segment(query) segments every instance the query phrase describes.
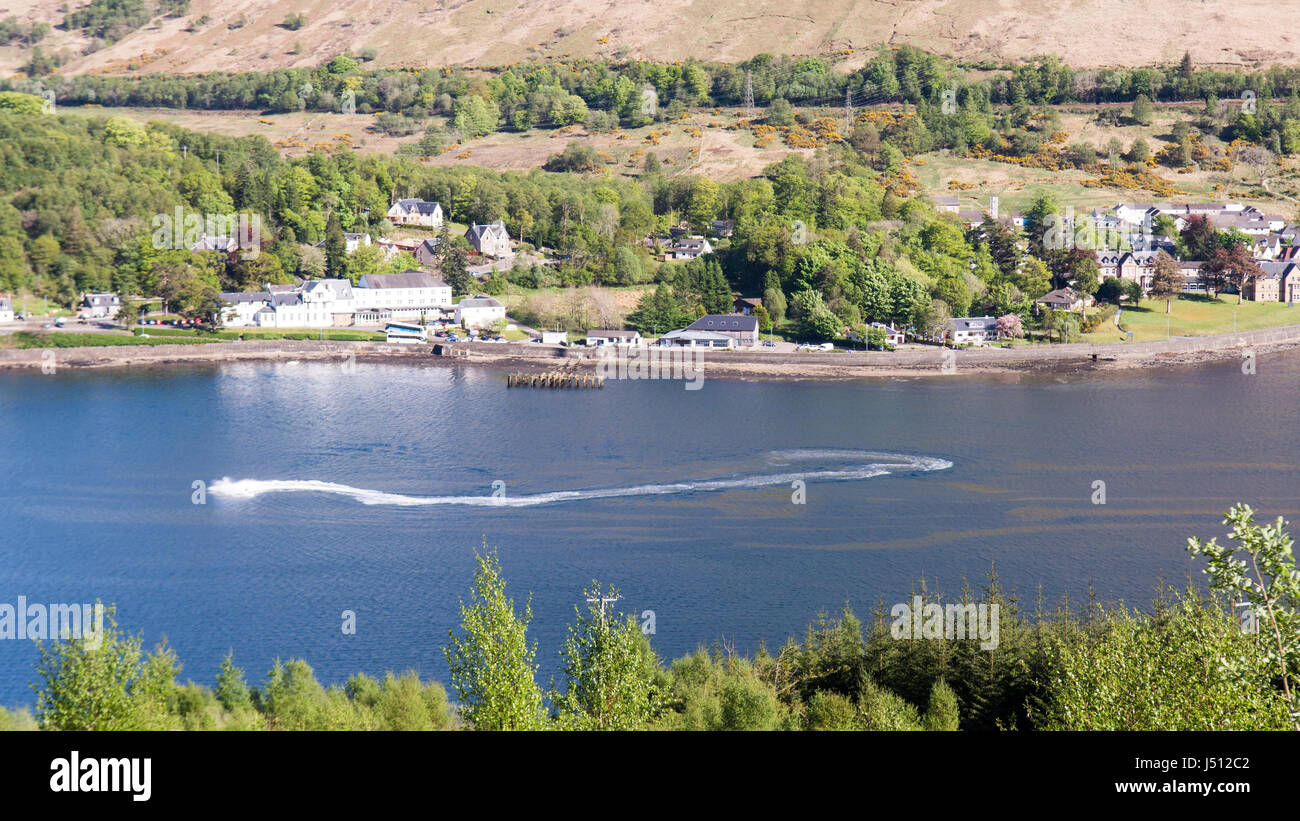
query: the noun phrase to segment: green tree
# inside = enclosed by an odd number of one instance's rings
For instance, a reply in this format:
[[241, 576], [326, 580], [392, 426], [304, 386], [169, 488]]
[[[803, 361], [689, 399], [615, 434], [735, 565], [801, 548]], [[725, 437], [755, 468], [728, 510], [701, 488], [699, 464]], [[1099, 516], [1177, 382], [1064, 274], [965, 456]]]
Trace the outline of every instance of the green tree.
[[[1100, 269], [1093, 255], [1089, 254], [1078, 261], [1074, 266], [1074, 276], [1071, 282], [1071, 286], [1075, 292], [1083, 296], [1091, 296], [1097, 292], [1099, 285]], [[1086, 303], [1079, 308], [1081, 316], [1086, 313]]]
[[[1192, 554], [1207, 558], [1211, 589], [1228, 596], [1230, 601], [1244, 601], [1249, 603], [1251, 617], [1260, 637], [1258, 649], [1268, 665], [1269, 675], [1279, 682], [1288, 705], [1294, 729], [1300, 730], [1300, 694], [1297, 690], [1297, 674], [1300, 670], [1300, 573], [1296, 568], [1292, 539], [1287, 532], [1287, 522], [1279, 516], [1270, 526], [1254, 524], [1254, 511], [1249, 505], [1236, 504], [1226, 513], [1223, 523], [1233, 525], [1227, 537], [1239, 544], [1231, 546], [1218, 544], [1216, 538], [1207, 542], [1190, 538], [1186, 547]], [[1246, 664], [1226, 662], [1222, 669], [1244, 685], [1249, 685], [1253, 676]]]
[[463, 637], [449, 630], [451, 645], [444, 649], [453, 685], [459, 696], [461, 715], [476, 730], [525, 730], [542, 728], [545, 721], [543, 695], [535, 680], [536, 643], [528, 643], [526, 634], [532, 608], [526, 603], [521, 615], [515, 612], [513, 600], [508, 598], [495, 551], [489, 553], [484, 541], [482, 553], [476, 552], [477, 565], [470, 605], [462, 602], [459, 610]]
[[440, 252], [439, 267], [444, 279], [452, 289], [454, 295], [468, 295], [474, 287], [475, 280], [468, 270], [468, 257], [465, 249], [445, 240], [439, 247]]
[[36, 716], [42, 728], [64, 730], [117, 730], [172, 729], [175, 722], [168, 716], [167, 703], [179, 670], [174, 653], [163, 643], [147, 654], [142, 651], [142, 637], [125, 634], [118, 629], [114, 608], [103, 609], [102, 629], [92, 630], [83, 624], [81, 638], [37, 643], [38, 661], [36, 667], [42, 684], [36, 687]]
[[772, 100], [769, 106], [765, 119], [769, 124], [777, 126], [791, 126], [794, 122], [794, 115], [792, 106], [786, 99], [778, 97]]
[[40, 115], [43, 111], [44, 99], [38, 96], [11, 91], [2, 91], [0, 95], [0, 111], [31, 115]]
[[326, 225], [325, 250], [326, 273], [329, 278], [335, 278], [344, 279], [348, 278], [348, 262], [346, 248], [346, 240], [337, 212], [331, 212]]
[[1138, 124], [1143, 125], [1150, 125], [1154, 118], [1154, 108], [1149, 97], [1144, 94], [1139, 94], [1134, 100], [1131, 108], [1130, 115], [1131, 119]]
[[29, 265], [21, 243], [16, 237], [8, 236], [0, 236], [0, 291], [12, 293], [28, 285], [31, 273]]
[[633, 285], [644, 281], [644, 270], [640, 259], [631, 247], [624, 245], [620, 245], [615, 249], [613, 263], [616, 282], [621, 285]]
[[1058, 310], [1049, 310], [1043, 322], [1044, 329], [1051, 333], [1058, 342], [1066, 343], [1076, 341], [1079, 333], [1079, 322], [1077, 317], [1066, 311]]
[[1176, 298], [1181, 294], [1184, 284], [1184, 278], [1178, 265], [1165, 251], [1161, 249], [1156, 256], [1150, 292], [1151, 296], [1156, 299], [1164, 299], [1166, 303], [1166, 313], [1170, 313], [1172, 300]]
[[658, 662], [634, 617], [612, 615], [607, 619], [601, 599], [619, 599], [616, 589], [604, 592], [597, 582], [583, 596], [590, 603], [585, 610], [575, 607], [578, 622], [571, 626], [563, 649], [561, 670], [566, 679], [564, 691], [554, 694], [557, 716], [564, 726], [585, 730], [633, 730], [645, 727], [663, 708], [656, 677]]
[[453, 118], [454, 127], [467, 139], [484, 136], [496, 130], [501, 115], [496, 103], [477, 95], [468, 95], [456, 100]]
[[233, 661], [233, 650], [229, 650], [227, 655], [223, 660], [218, 674], [215, 695], [225, 710], [232, 712], [252, 708], [252, 699], [250, 691], [245, 679], [243, 670], [236, 666]]
[[1142, 731], [1285, 729], [1292, 726], [1287, 716], [1286, 701], [1269, 679], [1275, 672], [1259, 649], [1261, 636], [1248, 635], [1217, 603], [1203, 602], [1198, 591], [1192, 588], [1172, 601], [1158, 601], [1153, 615], [1097, 610], [1090, 613], [1086, 632], [1048, 638], [1048, 651], [1055, 659], [1047, 680], [1048, 727], [1070, 730], [1111, 730]]
[[689, 204], [687, 211], [688, 219], [693, 227], [700, 232], [707, 232], [719, 209], [719, 187], [717, 183], [706, 177], [697, 177], [691, 184]]
[[960, 729], [960, 717], [958, 701], [955, 693], [941, 677], [932, 687], [926, 711], [922, 718], [922, 724], [925, 729], [931, 731], [955, 731]]

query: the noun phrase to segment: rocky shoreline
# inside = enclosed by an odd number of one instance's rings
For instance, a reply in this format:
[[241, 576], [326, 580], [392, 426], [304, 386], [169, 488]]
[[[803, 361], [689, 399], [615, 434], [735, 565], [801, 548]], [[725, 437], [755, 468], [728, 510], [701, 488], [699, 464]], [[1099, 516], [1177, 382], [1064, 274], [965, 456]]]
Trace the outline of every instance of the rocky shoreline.
[[[700, 354], [705, 377], [789, 381], [997, 374], [1072, 373], [1162, 368], [1255, 356], [1300, 346], [1300, 325], [1227, 335], [1175, 339], [1143, 343], [1043, 345], [955, 350], [931, 347], [885, 352], [835, 352], [773, 353], [761, 351], [705, 351]], [[386, 363], [435, 367], [473, 365], [527, 373], [561, 370], [591, 374], [599, 368], [601, 351], [582, 347], [543, 346], [539, 344], [433, 343], [419, 345], [277, 340], [172, 345], [0, 350], [0, 369], [103, 369], [261, 361], [334, 361], [340, 363]]]

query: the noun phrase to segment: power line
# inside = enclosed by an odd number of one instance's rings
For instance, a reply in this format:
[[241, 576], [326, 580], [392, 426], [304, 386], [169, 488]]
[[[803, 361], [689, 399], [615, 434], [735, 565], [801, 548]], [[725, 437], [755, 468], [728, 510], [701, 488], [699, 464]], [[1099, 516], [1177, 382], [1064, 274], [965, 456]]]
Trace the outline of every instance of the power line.
[[586, 601], [593, 604], [600, 602], [600, 608], [602, 630], [605, 626], [605, 610], [606, 604], [611, 604], [619, 600], [620, 596], [605, 597], [597, 593], [596, 597], [587, 597]]

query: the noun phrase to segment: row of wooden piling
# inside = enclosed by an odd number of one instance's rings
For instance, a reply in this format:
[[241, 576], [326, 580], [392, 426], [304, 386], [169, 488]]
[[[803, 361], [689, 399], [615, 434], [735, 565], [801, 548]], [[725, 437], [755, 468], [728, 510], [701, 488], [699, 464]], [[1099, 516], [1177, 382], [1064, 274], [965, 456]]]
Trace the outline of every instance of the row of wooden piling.
[[553, 371], [544, 373], [525, 373], [519, 372], [507, 374], [507, 387], [523, 387], [561, 389], [570, 388], [604, 388], [604, 378], [591, 375], [585, 375], [563, 371]]

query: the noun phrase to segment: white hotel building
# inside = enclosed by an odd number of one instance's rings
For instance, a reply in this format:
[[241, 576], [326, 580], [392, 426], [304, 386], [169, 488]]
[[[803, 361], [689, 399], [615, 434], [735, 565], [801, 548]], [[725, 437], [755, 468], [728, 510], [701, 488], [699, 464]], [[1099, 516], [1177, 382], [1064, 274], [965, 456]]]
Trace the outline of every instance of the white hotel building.
[[451, 288], [443, 281], [421, 271], [409, 271], [399, 274], [367, 274], [354, 286], [342, 279], [312, 280], [290, 289], [268, 287], [265, 291], [221, 294], [226, 306], [222, 313], [222, 324], [228, 327], [295, 328], [320, 328], [381, 325], [392, 320], [440, 319], [452, 310]]

